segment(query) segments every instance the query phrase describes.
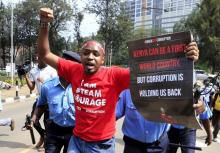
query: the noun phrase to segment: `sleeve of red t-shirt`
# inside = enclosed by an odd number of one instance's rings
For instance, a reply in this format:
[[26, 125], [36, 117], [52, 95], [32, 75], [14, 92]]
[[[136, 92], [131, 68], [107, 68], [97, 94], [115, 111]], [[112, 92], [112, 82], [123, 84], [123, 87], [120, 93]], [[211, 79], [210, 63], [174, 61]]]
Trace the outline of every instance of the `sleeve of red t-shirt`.
[[116, 84], [117, 88], [119, 91], [120, 92], [130, 87], [130, 70], [127, 68], [113, 67], [113, 78]]
[[81, 64], [78, 63], [73, 61], [62, 59], [64, 58], [59, 58], [58, 63], [57, 71], [59, 76], [64, 78], [66, 81], [71, 82], [72, 82], [72, 79], [75, 78], [75, 75], [79, 74], [80, 70], [82, 70], [82, 68]]

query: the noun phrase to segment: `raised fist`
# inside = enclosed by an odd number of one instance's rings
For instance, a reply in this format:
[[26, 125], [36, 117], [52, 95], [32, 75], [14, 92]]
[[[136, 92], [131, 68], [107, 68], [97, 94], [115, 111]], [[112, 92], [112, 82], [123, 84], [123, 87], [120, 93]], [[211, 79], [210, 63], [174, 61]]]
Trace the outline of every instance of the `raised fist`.
[[41, 8], [40, 11], [40, 20], [43, 22], [52, 22], [54, 17], [53, 14], [53, 10], [49, 8]]

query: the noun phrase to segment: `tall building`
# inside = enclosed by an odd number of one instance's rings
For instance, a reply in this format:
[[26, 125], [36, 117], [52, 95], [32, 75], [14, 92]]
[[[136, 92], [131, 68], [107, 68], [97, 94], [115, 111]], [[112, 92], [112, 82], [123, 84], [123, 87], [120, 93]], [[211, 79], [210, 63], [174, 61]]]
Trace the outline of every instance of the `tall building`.
[[133, 23], [135, 22], [135, 0], [127, 0], [125, 3], [125, 9], [128, 15]]
[[188, 16], [201, 2], [201, 0], [126, 0], [127, 11], [132, 20], [134, 24], [134, 29], [140, 28], [151, 29], [162, 29], [169, 33], [173, 32], [173, 28], [174, 24], [180, 20], [180, 19]]

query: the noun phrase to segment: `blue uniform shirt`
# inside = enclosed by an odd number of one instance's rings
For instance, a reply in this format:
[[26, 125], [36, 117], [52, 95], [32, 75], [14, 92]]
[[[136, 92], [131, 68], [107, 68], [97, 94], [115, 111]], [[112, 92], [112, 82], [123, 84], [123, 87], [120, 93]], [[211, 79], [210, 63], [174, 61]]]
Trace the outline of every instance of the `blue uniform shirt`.
[[138, 112], [133, 103], [131, 98], [130, 91], [129, 89], [125, 90], [120, 94], [119, 100], [117, 104], [116, 113], [116, 118], [118, 119], [124, 116], [125, 116], [122, 128], [123, 134], [131, 138], [139, 141], [145, 143], [151, 143], [159, 139], [161, 135], [169, 130], [170, 126], [169, 124], [163, 123], [153, 122], [145, 120], [143, 116]]
[[212, 116], [212, 112], [208, 104], [210, 102], [208, 101], [207, 100], [205, 96], [207, 95], [203, 95], [203, 96], [200, 97], [202, 98], [205, 105], [205, 111], [199, 115], [199, 118], [202, 119], [208, 119]]
[[65, 127], [75, 126], [75, 112], [73, 96], [72, 92], [72, 88], [70, 84], [69, 84], [65, 90], [60, 84], [59, 77], [56, 77], [52, 79], [48, 81], [47, 81], [42, 85], [41, 90], [41, 94], [38, 100], [37, 105], [37, 106], [44, 105], [48, 104], [49, 110], [49, 118], [54, 122], [59, 125]]
[[[212, 112], [209, 106], [208, 105], [206, 100], [204, 96], [199, 97], [201, 98], [205, 105], [205, 111], [198, 116], [199, 119], [204, 119], [202, 120], [208, 119], [212, 116]], [[175, 125], [171, 125], [174, 127], [180, 129], [184, 129], [185, 127], [185, 126], [174, 124]]]

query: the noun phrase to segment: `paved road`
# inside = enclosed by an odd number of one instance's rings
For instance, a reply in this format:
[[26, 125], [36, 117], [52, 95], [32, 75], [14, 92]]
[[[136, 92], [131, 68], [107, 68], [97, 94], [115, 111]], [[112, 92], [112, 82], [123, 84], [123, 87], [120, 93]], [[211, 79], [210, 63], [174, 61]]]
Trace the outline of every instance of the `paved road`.
[[[34, 100], [32, 97], [21, 102], [18, 102], [6, 104], [4, 105], [4, 109], [0, 114], [1, 118], [10, 117], [14, 118], [15, 122], [15, 129], [14, 131], [10, 131], [9, 127], [0, 127], [0, 147], [1, 153], [31, 153], [36, 152], [38, 151], [32, 150], [33, 146], [31, 142], [31, 139], [29, 135], [29, 131], [21, 131], [21, 127], [24, 125], [25, 119], [25, 115], [30, 112]], [[37, 136], [38, 136], [35, 132], [36, 140], [38, 140]]]
[[[4, 109], [0, 114], [0, 118], [8, 117], [12, 117], [14, 118], [16, 122], [16, 126], [15, 130], [11, 132], [8, 127], [0, 127], [0, 149], [1, 153], [34, 153], [38, 152], [37, 150], [33, 149], [34, 147], [31, 142], [30, 136], [29, 135], [29, 131], [21, 131], [21, 128], [24, 124], [24, 120], [26, 112], [27, 113], [31, 110], [32, 104], [34, 100], [33, 98], [29, 98], [21, 102], [19, 102], [4, 104]], [[122, 153], [123, 151], [123, 142], [122, 138], [121, 127], [123, 120], [124, 119], [117, 121], [117, 125], [116, 142], [116, 153]], [[214, 142], [211, 146], [203, 148], [203, 151], [196, 151], [196, 153], [218, 153], [220, 150], [220, 143]], [[197, 144], [204, 147], [205, 132], [200, 130], [198, 130]], [[38, 140], [38, 135], [35, 131], [36, 141]]]

